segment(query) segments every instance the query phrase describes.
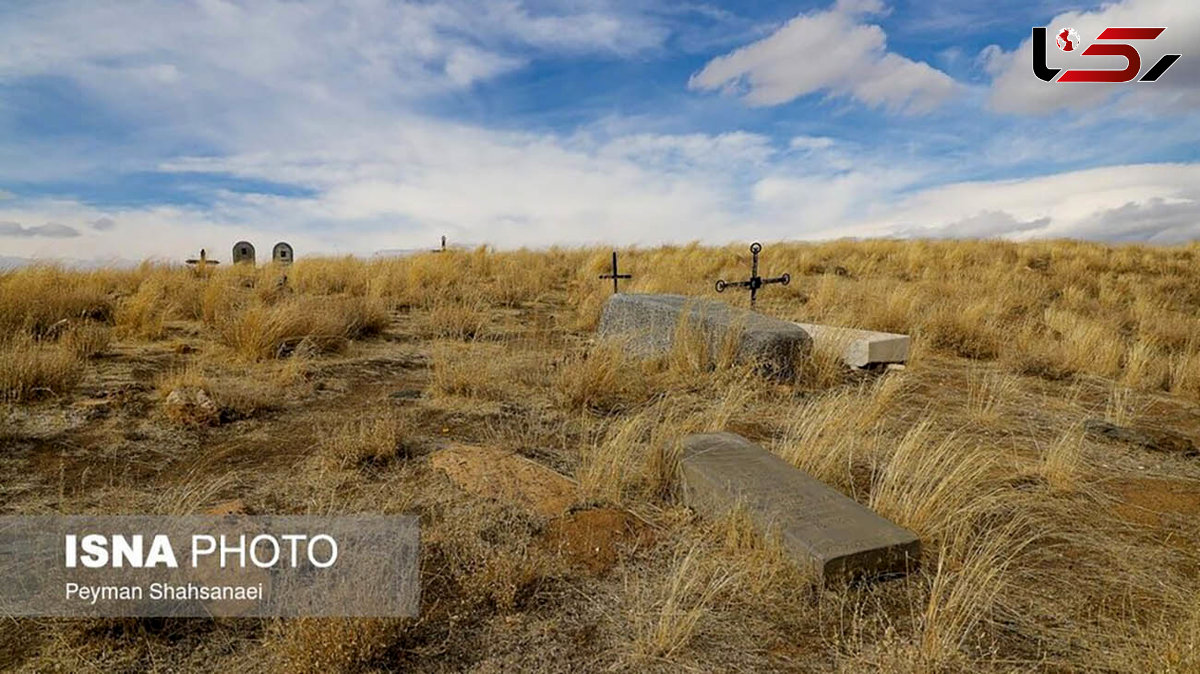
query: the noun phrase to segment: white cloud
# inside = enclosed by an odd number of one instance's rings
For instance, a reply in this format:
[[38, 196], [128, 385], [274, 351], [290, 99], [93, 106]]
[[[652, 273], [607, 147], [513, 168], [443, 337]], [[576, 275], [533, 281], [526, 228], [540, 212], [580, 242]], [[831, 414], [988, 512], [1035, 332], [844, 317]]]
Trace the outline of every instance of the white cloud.
[[1092, 239], [1178, 243], [1200, 237], [1200, 164], [1145, 164], [1105, 167], [1016, 180], [956, 183], [924, 190], [897, 199], [856, 227], [857, 235], [876, 235], [980, 237], [1004, 236], [1020, 239], [1040, 237], [1075, 237]]
[[282, 109], [297, 103], [344, 111], [365, 104], [379, 106], [470, 86], [522, 66], [531, 55], [551, 53], [603, 53], [627, 55], [660, 46], [669, 32], [646, 13], [591, 8], [532, 11], [510, 0], [454, 0], [436, 3], [382, 0], [289, 2], [284, 0], [99, 3], [74, 0], [47, 0], [7, 13], [0, 25], [0, 80], [43, 75], [63, 77], [128, 114], [141, 116], [186, 105], [192, 111], [185, 122], [230, 115], [229, 105], [256, 111]]
[[[511, 3], [430, 5], [372, 1], [343, 6], [334, 2], [241, 4], [208, 0], [189, 4], [39, 4], [0, 25], [0, 81], [40, 75], [70, 79], [110, 104], [112, 115], [138, 128], [134, 145], [161, 149], [141, 156], [97, 152], [86, 143], [47, 141], [25, 153], [32, 160], [0, 162], [0, 176], [35, 182], [105, 167], [118, 174], [151, 169], [166, 173], [204, 172], [302, 187], [303, 197], [210, 190], [205, 205], [90, 206], [73, 201], [21, 197], [0, 201], [0, 221], [14, 223], [4, 253], [26, 256], [184, 259], [202, 247], [228, 255], [229, 245], [246, 238], [265, 250], [281, 239], [294, 244], [298, 255], [431, 247], [440, 237], [502, 246], [817, 238], [863, 235], [1059, 236], [1167, 240], [1196, 235], [1198, 165], [1134, 165], [1035, 178], [928, 187], [963, 169], [953, 158], [915, 157], [912, 148], [870, 147], [808, 134], [779, 141], [757, 133], [646, 133], [639, 121], [620, 118], [566, 133], [501, 131], [413, 113], [412, 99], [434, 92], [460, 90], [539, 58], [537, 51], [631, 53], [660, 46], [665, 35], [654, 22], [601, 6], [548, 15]], [[922, 110], [958, 87], [942, 73], [886, 51], [884, 33], [863, 18], [884, 8], [878, 0], [844, 0], [830, 11], [798, 17], [765, 40], [715, 60], [693, 78], [693, 87], [710, 75], [718, 87], [745, 81], [750, 95], [773, 101], [817, 90], [895, 109]], [[808, 39], [833, 41], [853, 67], [797, 56]], [[61, 240], [26, 234], [28, 223], [60, 223], [79, 235]], [[1059, 149], [997, 137], [992, 142], [1020, 155]], [[974, 149], [972, 171], [995, 162], [987, 145]], [[177, 156], [180, 147], [205, 147], [206, 156]]]
[[[1079, 236], [1100, 239], [1175, 242], [1200, 236], [1200, 164], [1157, 164], [1107, 167], [1032, 178], [920, 187], [948, 169], [935, 161], [906, 161], [845, 142], [804, 138], [780, 145], [754, 134], [632, 135], [600, 140], [584, 135], [562, 136], [496, 132], [412, 117], [381, 135], [378, 130], [345, 133], [333, 152], [323, 145], [294, 147], [291, 153], [261, 153], [180, 161], [163, 169], [214, 171], [249, 179], [294, 182], [313, 188], [312, 196], [295, 197], [220, 193], [213, 207], [94, 208], [67, 201], [0, 203], [0, 221], [54, 221], [82, 230], [80, 237], [49, 242], [32, 236], [10, 239], [5, 251], [26, 256], [109, 257], [136, 258], [147, 255], [179, 260], [203, 246], [220, 253], [242, 238], [264, 248], [281, 239], [293, 243], [299, 255], [430, 247], [445, 233], [454, 242], [487, 243], [504, 247], [609, 243], [650, 245], [668, 242], [839, 238], [846, 236], [1006, 237]], [[121, 237], [94, 230], [89, 224], [106, 217], [120, 222]]]
[[0, 237], [10, 237], [31, 238], [35, 237], [46, 238], [71, 238], [80, 236], [79, 231], [72, 227], [58, 223], [50, 222], [42, 225], [26, 227], [17, 222], [7, 221], [0, 221]]
[[1075, 28], [1086, 48], [1107, 27], [1167, 27], [1166, 31], [1153, 41], [1133, 41], [1141, 56], [1141, 74], [1146, 73], [1163, 54], [1174, 53], [1183, 55], [1156, 83], [1046, 83], [1034, 76], [1032, 69], [1032, 40], [1027, 37], [1013, 52], [1005, 51], [996, 45], [987, 46], [979, 56], [987, 72], [994, 75], [988, 105], [997, 111], [1020, 113], [1045, 113], [1060, 109], [1084, 110], [1117, 98], [1124, 110], [1153, 113], [1167, 111], [1190, 114], [1200, 102], [1200, 3], [1171, 0], [1122, 0], [1091, 11], [1075, 11], [1059, 14], [1048, 22], [1047, 62], [1050, 68], [1119, 69], [1126, 64], [1122, 57], [1081, 56], [1080, 50], [1070, 53], [1059, 50], [1054, 43], [1054, 35], [1060, 28]]
[[739, 94], [751, 105], [778, 105], [812, 93], [825, 92], [833, 96], [848, 96], [868, 105], [902, 112], [917, 113], [929, 111], [953, 95], [958, 86], [949, 76], [923, 62], [914, 61], [887, 50], [886, 37], [880, 26], [862, 23], [864, 15], [881, 12], [883, 5], [876, 0], [841, 1], [830, 10], [797, 16], [768, 37], [710, 61], [689, 80], [689, 88], [705, 91], [719, 90]]

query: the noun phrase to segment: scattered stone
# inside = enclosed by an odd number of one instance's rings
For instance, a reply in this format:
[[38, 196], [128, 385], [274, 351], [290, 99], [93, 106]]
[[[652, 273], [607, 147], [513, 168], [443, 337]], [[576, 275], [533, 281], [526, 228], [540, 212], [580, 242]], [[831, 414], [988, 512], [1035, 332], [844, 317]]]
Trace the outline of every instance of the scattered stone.
[[1147, 450], [1190, 457], [1200, 456], [1200, 452], [1191, 439], [1177, 432], [1161, 429], [1125, 427], [1097, 419], [1089, 419], [1084, 422], [1084, 428], [1087, 433], [1096, 437], [1132, 444]]
[[513, 452], [496, 448], [461, 445], [456, 445], [436, 452], [431, 457], [432, 467], [443, 472], [460, 488], [475, 495], [508, 503], [540, 515], [551, 516], [563, 514], [577, 498], [576, 485], [569, 479], [550, 469]]
[[810, 335], [816, 347], [828, 346], [841, 352], [846, 365], [859, 368], [875, 365], [902, 363], [906, 362], [909, 353], [910, 339], [907, 335], [848, 328], [801, 323], [795, 323]]
[[49, 326], [45, 331], [42, 337], [49, 340], [56, 340], [63, 336], [71, 327], [71, 323], [69, 319], [64, 318]]
[[610, 297], [605, 305], [598, 328], [600, 336], [628, 338], [630, 352], [639, 357], [656, 357], [664, 355], [671, 350], [679, 326], [685, 321], [705, 336], [711, 352], [719, 353], [728, 338], [736, 340], [736, 356], [739, 360], [758, 363], [769, 374], [782, 377], [792, 376], [796, 359], [808, 353], [812, 343], [809, 335], [797, 325], [750, 311], [732, 308], [721, 302], [678, 295], [656, 294], [618, 294]]
[[94, 420], [108, 417], [112, 411], [112, 404], [110, 400], [106, 398], [93, 398], [77, 401], [72, 405], [81, 412], [86, 420]]
[[732, 433], [704, 433], [684, 438], [680, 470], [684, 500], [691, 508], [708, 517], [719, 517], [742, 507], [760, 535], [777, 537], [784, 548], [800, 566], [811, 569], [822, 581], [859, 577], [876, 577], [904, 573], [916, 567], [920, 557], [920, 542], [915, 534], [892, 523], [746, 439]]
[[184, 387], [170, 391], [164, 402], [164, 407], [167, 417], [178, 423], [189, 425], [217, 425], [220, 420], [220, 411], [217, 405], [207, 393], [198, 387]]
[[420, 399], [423, 394], [421, 390], [417, 389], [403, 389], [389, 393], [389, 398], [393, 400], [404, 401], [408, 401]]
[[592, 575], [600, 575], [612, 568], [624, 552], [631, 548], [650, 543], [652, 533], [645, 524], [629, 513], [622, 510], [610, 508], [597, 508], [571, 513], [550, 522], [542, 539], [548, 549], [562, 557], [573, 566], [584, 569]]

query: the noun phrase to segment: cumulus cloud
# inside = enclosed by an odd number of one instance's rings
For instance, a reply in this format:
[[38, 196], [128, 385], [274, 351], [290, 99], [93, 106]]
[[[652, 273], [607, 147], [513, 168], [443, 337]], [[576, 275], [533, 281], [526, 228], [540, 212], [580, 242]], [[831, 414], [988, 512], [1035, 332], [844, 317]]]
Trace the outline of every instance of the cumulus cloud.
[[105, 216], [120, 222], [122, 237], [83, 237], [40, 247], [36, 237], [15, 238], [8, 247], [14, 254], [182, 258], [202, 247], [221, 252], [242, 238], [264, 249], [280, 239], [291, 242], [300, 256], [317, 253], [370, 253], [377, 250], [434, 247], [440, 237], [506, 247], [609, 243], [651, 245], [700, 239], [713, 242], [883, 236], [1032, 238], [1070, 236], [1128, 241], [1176, 242], [1200, 236], [1200, 164], [1158, 164], [1116, 166], [1014, 180], [970, 181], [927, 187], [946, 168], [935, 161], [905, 161], [843, 141], [805, 137], [782, 143], [757, 134], [639, 134], [599, 140], [582, 135], [558, 136], [500, 132], [414, 118], [382, 140], [377, 134], [348, 135], [336, 150], [299, 144], [290, 154], [252, 154], [190, 159], [162, 167], [166, 170], [216, 172], [253, 180], [285, 180], [314, 187], [307, 196], [225, 194], [213, 208], [151, 206], [103, 211], [73, 202], [29, 202], [0, 206], [0, 220], [27, 221], [43, 218], [83, 227]]
[[1043, 217], [1023, 222], [1018, 221], [1012, 214], [1001, 211], [984, 211], [948, 224], [933, 226], [900, 226], [893, 232], [896, 236], [923, 238], [987, 238], [1006, 237], [1044, 229], [1050, 222], [1050, 217]]
[[71, 238], [80, 236], [80, 232], [73, 227], [53, 222], [31, 227], [24, 227], [19, 222], [5, 221], [0, 223], [0, 236], [9, 237], [18, 237]]
[[1071, 11], [1056, 15], [1047, 24], [1047, 61], [1050, 68], [1120, 69], [1126, 64], [1122, 57], [1081, 56], [1081, 50], [1068, 53], [1056, 48], [1053, 35], [1063, 28], [1075, 28], [1086, 48], [1107, 27], [1166, 27], [1166, 31], [1153, 41], [1136, 40], [1135, 45], [1141, 56], [1141, 74], [1145, 73], [1166, 53], [1183, 55], [1157, 82], [1120, 84], [1098, 83], [1046, 83], [1034, 76], [1032, 70], [1032, 37], [1026, 38], [1014, 51], [1006, 51], [997, 45], [986, 46], [979, 57], [986, 71], [993, 76], [989, 98], [989, 107], [1002, 112], [1042, 114], [1061, 109], [1084, 110], [1117, 98], [1124, 109], [1145, 113], [1169, 112], [1191, 114], [1200, 103], [1200, 37], [1200, 3], [1171, 0], [1121, 0], [1090, 11]]
[[[203, 206], [149, 204], [125, 207], [28, 196], [0, 201], [5, 252], [26, 256], [186, 258], [202, 247], [227, 253], [235, 241], [247, 239], [263, 250], [284, 239], [301, 255], [433, 247], [440, 237], [509, 247], [592, 243], [653, 244], [694, 240], [815, 239], [848, 236], [1064, 236], [1175, 241], [1191, 232], [1199, 173], [1196, 164], [1119, 166], [1011, 181], [941, 183], [997, 162], [991, 144], [1024, 151], [1009, 133], [950, 157], [921, 153], [919, 137], [909, 145], [848, 143], [836, 127], [787, 139], [743, 131], [671, 133], [637, 118], [554, 131], [523, 132], [437, 119], [412, 100], [431, 93], [458, 92], [539, 57], [539, 49], [565, 54], [629, 55], [662, 46], [665, 32], [651, 19], [597, 2], [549, 12], [511, 2], [445, 3], [364, 2], [348, 7], [322, 0], [305, 4], [267, 2], [150, 4], [135, 11], [119, 4], [40, 2], [0, 24], [0, 81], [40, 76], [70, 80], [109, 104], [104, 111], [128, 126], [138, 141], [106, 153], [49, 140], [27, 153], [34, 162], [0, 161], [0, 171], [32, 182], [61, 180], [78, 168], [128, 162], [128, 146], [158, 148], [119, 170], [176, 174], [167, 182], [205, 191]], [[908, 112], [926, 109], [959, 87], [942, 73], [888, 51], [883, 31], [867, 21], [885, 9], [877, 0], [844, 0], [830, 10], [799, 16], [771, 36], [713, 61], [691, 79], [693, 88], [742, 87], [752, 102], [782, 101], [814, 91]], [[825, 29], [839, 32], [835, 41], [852, 68], [806, 57], [808, 40], [830, 40]], [[1035, 137], [1028, 145], [1033, 157], [1069, 155], [1070, 145], [1048, 147]], [[188, 172], [219, 176], [225, 190], [190, 185]], [[294, 187], [285, 194], [253, 193], [262, 184]], [[200, 148], [198, 156], [178, 156], [179, 147]], [[61, 223], [55, 228], [20, 226], [21, 222]], [[1004, 55], [997, 47], [988, 58], [1000, 64]]]
[[0, 25], [0, 80], [48, 75], [66, 78], [85, 91], [132, 115], [147, 115], [185, 104], [192, 112], [184, 119], [193, 125], [212, 117], [216, 125], [237, 107], [259, 113], [300, 103], [346, 114], [365, 104], [381, 106], [467, 88], [522, 66], [530, 56], [557, 54], [631, 55], [661, 46], [669, 31], [650, 14], [603, 5], [532, 9], [512, 0], [447, 0], [440, 2], [369, 0], [364, 2], [260, 0], [240, 4], [221, 0], [168, 3], [97, 3], [74, 0], [46, 0], [6, 14]]
[[882, 212], [876, 212], [855, 227], [855, 235], [911, 236], [1002, 237], [1021, 239], [1044, 237], [1071, 237], [1104, 240], [1176, 243], [1200, 237], [1200, 164], [1145, 164], [1104, 167], [1015, 180], [954, 183], [897, 196]]
[[928, 65], [888, 51], [884, 31], [878, 26], [863, 22], [867, 16], [882, 11], [883, 5], [876, 0], [841, 1], [831, 9], [797, 16], [766, 38], [709, 61], [702, 69], [691, 77], [688, 87], [702, 91], [720, 91], [740, 95], [748, 104], [760, 106], [778, 105], [809, 94], [824, 92], [832, 96], [847, 96], [870, 106], [911, 113], [928, 112], [953, 95], [958, 86], [948, 75]]

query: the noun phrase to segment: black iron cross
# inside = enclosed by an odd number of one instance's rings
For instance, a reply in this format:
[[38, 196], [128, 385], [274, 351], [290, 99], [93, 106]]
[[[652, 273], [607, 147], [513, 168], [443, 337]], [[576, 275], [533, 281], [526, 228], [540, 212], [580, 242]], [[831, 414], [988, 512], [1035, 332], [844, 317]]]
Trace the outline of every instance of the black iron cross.
[[746, 287], [750, 289], [751, 307], [755, 307], [757, 290], [767, 284], [779, 283], [786, 286], [790, 283], [790, 275], [785, 273], [781, 276], [772, 278], [761, 278], [758, 273], [758, 256], [762, 249], [762, 244], [755, 242], [749, 247], [752, 254], [752, 267], [750, 279], [746, 281], [728, 282], [721, 280], [717, 280], [715, 288], [718, 293], [722, 293], [727, 287]]
[[604, 274], [599, 276], [600, 279], [612, 279], [613, 283], [613, 290], [614, 294], [618, 293], [618, 279], [632, 279], [632, 274], [618, 274], [617, 253], [618, 252], [614, 251], [612, 253], [611, 274]]

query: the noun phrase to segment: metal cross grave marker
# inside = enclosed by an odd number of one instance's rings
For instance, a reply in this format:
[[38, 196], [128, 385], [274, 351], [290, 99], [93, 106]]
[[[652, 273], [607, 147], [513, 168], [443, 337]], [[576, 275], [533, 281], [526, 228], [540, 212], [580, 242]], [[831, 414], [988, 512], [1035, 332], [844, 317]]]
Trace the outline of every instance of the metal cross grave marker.
[[786, 273], [779, 277], [767, 278], [760, 277], [758, 271], [758, 258], [763, 246], [759, 242], [755, 242], [749, 247], [752, 254], [752, 267], [750, 279], [745, 281], [727, 282], [719, 279], [716, 283], [715, 288], [718, 293], [722, 293], [728, 287], [745, 287], [750, 289], [750, 298], [751, 308], [755, 307], [757, 290], [767, 284], [779, 283], [786, 286], [790, 283], [790, 274]]
[[616, 294], [619, 292], [618, 285], [618, 279], [632, 279], [632, 274], [618, 274], [617, 251], [612, 251], [611, 273], [607, 274], [603, 274], [598, 277], [601, 279], [612, 279], [613, 283], [613, 293]]
[[206, 274], [208, 265], [218, 265], [220, 261], [207, 259], [206, 249], [201, 249], [200, 254], [198, 259], [188, 259], [185, 261], [187, 264], [196, 266], [197, 270], [200, 274]]

